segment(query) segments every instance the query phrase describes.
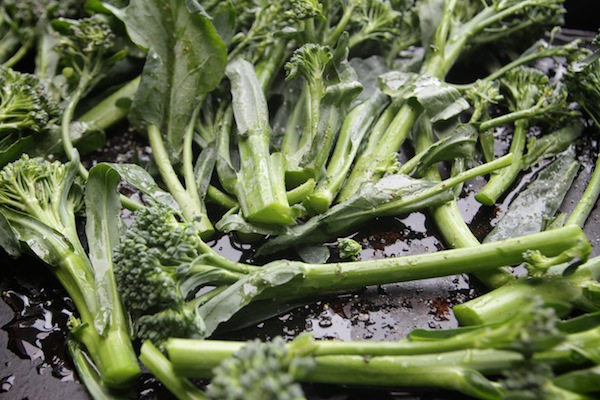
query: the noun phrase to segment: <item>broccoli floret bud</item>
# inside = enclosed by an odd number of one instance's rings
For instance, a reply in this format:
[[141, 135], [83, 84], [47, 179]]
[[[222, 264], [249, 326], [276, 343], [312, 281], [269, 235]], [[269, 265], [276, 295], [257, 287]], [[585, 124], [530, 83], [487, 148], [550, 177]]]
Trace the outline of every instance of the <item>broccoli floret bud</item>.
[[114, 251], [115, 275], [121, 289], [121, 297], [127, 309], [136, 316], [155, 312], [167, 308], [180, 308], [185, 301], [184, 296], [181, 292], [176, 274], [186, 267], [193, 258], [195, 245], [198, 237], [193, 225], [179, 222], [174, 217], [173, 210], [166, 206], [157, 205], [143, 208], [137, 212], [135, 221], [126, 232], [120, 243]]
[[524, 364], [504, 372], [504, 378], [500, 382], [505, 392], [501, 399], [506, 400], [544, 400], [565, 399], [570, 398], [577, 399], [586, 397], [558, 387], [553, 383], [554, 373], [551, 366], [547, 364], [539, 362], [525, 362]]
[[145, 315], [139, 318], [137, 322], [137, 336], [142, 340], [149, 340], [156, 344], [160, 347], [169, 337], [194, 338], [201, 338], [205, 330], [205, 326], [201, 317], [197, 314], [196, 310], [190, 310], [183, 308], [178, 309], [167, 309], [152, 315]]
[[253, 399], [276, 400], [301, 400], [305, 399], [301, 386], [294, 382], [294, 377], [290, 372], [291, 358], [286, 347], [284, 339], [280, 337], [276, 337], [270, 342], [263, 343], [258, 340], [250, 341], [230, 358], [224, 360], [219, 366], [214, 369], [214, 377], [208, 386], [206, 394], [209, 399], [217, 400], [236, 400]]
[[322, 79], [329, 63], [333, 57], [333, 51], [327, 46], [320, 45], [315, 43], [307, 43], [295, 51], [285, 66], [287, 74], [287, 79], [293, 79], [301, 75], [310, 82], [314, 83]]
[[323, 6], [316, 0], [290, 0], [290, 4], [291, 8], [283, 13], [286, 17], [294, 20], [305, 20], [311, 18], [315, 18], [322, 17], [322, 12]]
[[64, 30], [64, 34], [57, 45], [56, 50], [67, 56], [76, 56], [81, 53], [85, 54], [98, 53], [103, 53], [112, 49], [115, 43], [115, 36], [110, 27], [105, 21], [98, 17], [94, 16], [77, 20], [71, 20], [63, 19], [68, 25], [68, 29]]
[[192, 223], [182, 222], [178, 219], [176, 211], [170, 207], [162, 204], [152, 204], [137, 210], [134, 221], [124, 234], [113, 252], [114, 272], [123, 305], [133, 318], [136, 335], [143, 339], [150, 339], [160, 347], [162, 341], [170, 337], [202, 337], [205, 330], [203, 321], [190, 299], [195, 292], [194, 285], [186, 285], [190, 272], [192, 262], [202, 256], [198, 246], [201, 242], [198, 231]]
[[[0, 172], [0, 206], [12, 210], [29, 215], [41, 222], [63, 234], [67, 234], [66, 230], [73, 226], [72, 216], [83, 206], [82, 192], [76, 187], [72, 186], [72, 173], [67, 165], [57, 161], [51, 162], [39, 157], [31, 158], [25, 153], [21, 158], [5, 166]], [[67, 206], [71, 208], [67, 214], [61, 207], [63, 202], [59, 201], [61, 197], [66, 195], [69, 201], [65, 202]]]
[[549, 307], [545, 307], [542, 297], [534, 297], [524, 313], [524, 317], [518, 323], [514, 330], [517, 334], [509, 348], [520, 352], [526, 356], [530, 355], [537, 351], [545, 350], [554, 346], [561, 342], [565, 339], [565, 334], [558, 329], [557, 324], [558, 319], [555, 310]]
[[524, 110], [534, 106], [538, 102], [542, 101], [549, 104], [549, 100], [553, 99], [553, 89], [549, 81], [549, 77], [544, 73], [538, 69], [521, 66], [510, 70], [506, 74], [505, 78], [500, 81], [508, 92], [507, 99], [512, 110]]
[[16, 131], [21, 133], [38, 132], [45, 130], [50, 124], [58, 119], [60, 115], [60, 109], [57, 103], [48, 96], [45, 87], [35, 75], [19, 72], [7, 67], [0, 66], [0, 137]]

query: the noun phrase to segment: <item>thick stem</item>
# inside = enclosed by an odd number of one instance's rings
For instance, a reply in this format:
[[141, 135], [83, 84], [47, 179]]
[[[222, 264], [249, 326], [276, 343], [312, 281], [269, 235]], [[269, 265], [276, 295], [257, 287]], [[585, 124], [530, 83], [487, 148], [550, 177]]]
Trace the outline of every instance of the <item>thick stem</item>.
[[[420, 110], [408, 103], [404, 103], [378, 141], [376, 146], [372, 147], [367, 147], [360, 155], [351, 171], [347, 180], [338, 197], [338, 203], [346, 200], [359, 190], [360, 186], [364, 183], [370, 181], [376, 181], [383, 176], [385, 171], [381, 168], [389, 161], [391, 155], [397, 152], [405, 141], [417, 118], [420, 113]], [[391, 114], [383, 112], [382, 118], [389, 118]]]
[[111, 315], [111, 323], [106, 332], [97, 332], [95, 325], [95, 320], [98, 314], [102, 312], [97, 301], [94, 277], [91, 272], [91, 267], [88, 260], [74, 253], [62, 258], [58, 267], [52, 271], [71, 298], [80, 317], [82, 324], [73, 331], [75, 336], [86, 348], [99, 372], [100, 378], [106, 387], [117, 388], [125, 387], [140, 374], [139, 368], [136, 356], [130, 339], [126, 321], [118, 304], [114, 315]]
[[360, 145], [363, 139], [368, 133], [372, 125], [381, 112], [383, 107], [388, 104], [388, 97], [381, 92], [378, 93], [354, 108], [349, 112], [342, 125], [339, 136], [336, 141], [335, 147], [327, 166], [325, 178], [319, 181], [315, 190], [308, 199], [308, 206], [316, 212], [323, 213], [330, 207], [343, 185], [354, 161]]
[[105, 130], [113, 126], [122, 121], [127, 117], [129, 109], [129, 105], [133, 98], [139, 85], [140, 77], [136, 77], [108, 96], [78, 118], [78, 121], [87, 123], [98, 129]]
[[579, 267], [576, 272], [568, 276], [556, 275], [550, 275], [538, 278], [524, 277], [514, 281], [467, 302], [458, 305], [453, 308], [454, 314], [459, 321], [461, 325], [473, 325], [500, 322], [519, 312], [526, 304], [530, 303], [532, 296], [540, 296], [546, 305], [554, 308], [559, 315], [563, 316], [569, 313], [573, 307], [588, 311], [597, 311], [599, 306], [588, 299], [585, 294], [586, 288], [590, 282], [594, 282], [597, 278], [598, 259], [594, 259]]
[[[475, 273], [492, 270], [503, 266], [520, 264], [526, 261], [526, 253], [531, 250], [538, 250], [544, 255], [551, 257], [573, 248], [578, 248], [583, 258], [589, 255], [591, 247], [584, 232], [578, 226], [567, 226], [552, 230], [491, 243], [481, 244], [475, 247], [468, 247], [423, 254], [384, 259], [327, 264], [303, 264], [298, 267], [305, 269], [304, 275], [293, 280], [294, 284], [280, 286], [265, 290], [261, 298], [295, 298], [330, 292], [352, 290], [371, 285], [378, 285], [469, 273]], [[293, 263], [283, 260], [275, 262], [284, 263]]]
[[140, 356], [141, 361], [156, 378], [180, 400], [206, 400], [204, 394], [192, 383], [186, 379], [181, 377], [181, 375], [174, 370], [170, 361], [150, 342], [147, 341], [142, 344]]

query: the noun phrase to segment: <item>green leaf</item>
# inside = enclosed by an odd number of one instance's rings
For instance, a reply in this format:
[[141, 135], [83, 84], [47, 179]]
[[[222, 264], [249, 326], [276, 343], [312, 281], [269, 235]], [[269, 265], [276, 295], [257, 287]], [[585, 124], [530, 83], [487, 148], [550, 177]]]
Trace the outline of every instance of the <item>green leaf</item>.
[[380, 78], [380, 83], [384, 92], [393, 98], [401, 97], [407, 100], [412, 100], [417, 102], [424, 110], [433, 123], [440, 121], [446, 121], [457, 116], [471, 106], [456, 88], [434, 77], [409, 72], [393, 71], [383, 74]]
[[171, 194], [161, 189], [157, 184], [154, 179], [147, 171], [137, 164], [112, 164], [107, 164], [119, 174], [124, 181], [132, 185], [154, 201], [170, 206], [176, 210], [180, 209], [177, 203]]
[[176, 157], [180, 154], [183, 143], [183, 134], [197, 104], [199, 96], [215, 88], [222, 79], [227, 59], [227, 49], [202, 7], [194, 0], [132, 0], [127, 8], [120, 10], [112, 9], [113, 13], [124, 22], [131, 40], [139, 46], [148, 50], [148, 54], [139, 88], [132, 105], [131, 115], [133, 120], [143, 124], [155, 124], [167, 137], [167, 142]]
[[509, 206], [507, 212], [498, 222], [492, 231], [485, 237], [484, 242], [491, 242], [508, 238], [539, 232], [544, 230], [546, 224], [553, 219], [575, 177], [579, 167], [579, 163], [575, 161], [574, 149], [570, 149], [542, 170], [534, 181], [518, 194]]
[[220, 324], [229, 320], [236, 313], [267, 289], [276, 287], [287, 283], [295, 277], [305, 274], [304, 268], [302, 263], [298, 263], [286, 261], [276, 261], [262, 267], [256, 272], [246, 276], [228, 287], [199, 308], [199, 312], [206, 324], [206, 337], [210, 336], [217, 328]]
[[8, 222], [2, 213], [0, 213], [0, 247], [4, 249], [9, 256], [16, 258], [21, 255], [21, 251], [18, 238]]
[[117, 187], [121, 179], [120, 175], [107, 164], [99, 164], [91, 168], [86, 186], [85, 198], [86, 214], [86, 235], [89, 248], [89, 255], [93, 268], [97, 288], [96, 293], [100, 309], [95, 318], [96, 329], [100, 332], [105, 332], [111, 324], [110, 317], [115, 315], [114, 306], [119, 303], [118, 294], [113, 290], [116, 286], [113, 273], [112, 250], [118, 243], [121, 232], [122, 224], [120, 217], [121, 205]]

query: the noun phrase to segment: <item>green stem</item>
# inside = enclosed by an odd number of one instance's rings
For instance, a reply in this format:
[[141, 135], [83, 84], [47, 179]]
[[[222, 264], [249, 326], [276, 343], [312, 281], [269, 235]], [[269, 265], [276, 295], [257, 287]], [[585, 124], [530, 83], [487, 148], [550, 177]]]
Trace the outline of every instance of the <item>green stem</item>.
[[61, 124], [61, 136], [64, 152], [70, 161], [74, 161], [78, 162], [79, 174], [84, 180], [87, 180], [89, 173], [80, 161], [73, 158], [74, 151], [76, 151], [71, 138], [70, 130], [76, 108], [80, 100], [90, 81], [90, 78], [85, 74], [81, 76], [78, 85], [70, 96], [63, 113]]
[[[462, 216], [456, 200], [452, 200], [438, 207], [432, 207], [429, 211], [435, 222], [438, 230], [447, 246], [451, 248], [465, 248], [479, 246], [480, 244], [479, 240], [475, 237]], [[492, 288], [499, 287], [515, 278], [511, 275], [509, 271], [504, 269], [482, 271], [475, 273], [475, 277], [479, 280], [486, 286]], [[427, 150], [432, 144], [432, 137], [431, 126], [428, 122], [421, 125], [421, 134], [417, 137], [416, 144], [416, 149], [418, 153]], [[431, 179], [441, 181], [441, 177], [437, 165], [434, 165], [427, 171], [426, 176]]]
[[578, 268], [576, 272], [565, 277], [559, 274], [546, 276], [538, 278], [522, 277], [474, 299], [453, 307], [454, 314], [459, 321], [461, 325], [474, 325], [500, 322], [512, 316], [530, 302], [532, 296], [539, 296], [544, 300], [545, 304], [554, 308], [561, 317], [568, 314], [573, 307], [588, 311], [597, 311], [599, 307], [587, 298], [585, 293], [588, 286], [598, 278], [598, 272], [599, 258], [594, 258]]
[[[526, 261], [526, 252], [530, 250], [539, 250], [542, 254], [551, 257], [573, 248], [579, 248], [581, 254], [589, 254], [591, 247], [584, 232], [578, 226], [567, 226], [552, 230], [491, 243], [480, 244], [476, 247], [468, 247], [423, 254], [384, 259], [327, 264], [301, 264], [297, 266], [305, 271], [303, 276], [293, 281], [294, 285], [285, 285], [265, 290], [263, 298], [295, 298], [336, 291], [353, 290], [367, 286], [401, 282], [467, 273], [476, 273], [492, 270], [503, 266], [520, 264]], [[282, 259], [279, 263], [294, 263]]]
[[600, 195], [600, 157], [598, 157], [594, 166], [594, 170], [583, 194], [579, 201], [566, 222], [566, 224], [574, 224], [583, 227], [593, 209], [596, 205], [597, 200]]
[[189, 222], [193, 222], [202, 213], [198, 209], [198, 204], [192, 201], [188, 192], [183, 185], [174, 169], [166, 150], [160, 130], [158, 126], [152, 124], [148, 126], [147, 132], [154, 159], [160, 174], [169, 191], [173, 196], [181, 208], [182, 213], [185, 219]]
[[147, 341], [142, 344], [140, 356], [140, 360], [159, 381], [180, 400], [205, 400], [207, 399], [201, 391], [191, 382], [183, 377], [175, 371], [170, 361], [150, 342]]
[[373, 124], [382, 111], [383, 107], [388, 104], [388, 97], [379, 91], [369, 99], [352, 109], [345, 118], [335, 145], [334, 150], [328, 163], [324, 179], [319, 181], [315, 190], [308, 199], [308, 206], [317, 213], [323, 213], [328, 209], [341, 189], [355, 159], [363, 139], [367, 135]]
[[218, 205], [227, 210], [233, 209], [240, 206], [236, 199], [212, 185], [208, 185], [206, 196], [208, 202], [209, 201]]
[[[376, 181], [382, 177], [385, 171], [385, 167], [389, 162], [391, 156], [400, 150], [401, 147], [421, 112], [418, 108], [408, 103], [404, 103], [398, 112], [394, 115], [391, 107], [382, 114], [380, 126], [387, 125], [387, 127], [380, 137], [369, 138], [369, 144], [373, 144], [373, 146], [368, 146], [360, 155], [351, 171], [347, 180], [339, 194], [337, 202], [341, 202], [348, 199], [357, 192], [362, 184], [369, 181]], [[390, 117], [394, 117], [388, 125], [386, 123]]]
[[[326, 355], [320, 353], [319, 346], [311, 355], [315, 363], [311, 369], [296, 376], [298, 381], [337, 384], [362, 385], [374, 387], [422, 387], [454, 390], [483, 399], [499, 399], [498, 386], [484, 378], [482, 374], [498, 373], [523, 362], [523, 356], [515, 352], [495, 350], [466, 350], [442, 353], [415, 355], [411, 356], [391, 355], [367, 357], [352, 354]], [[211, 378], [213, 368], [244, 345], [240, 342], [208, 341], [186, 341], [182, 339], [171, 339], [167, 344], [169, 358], [176, 373], [189, 378]], [[357, 342], [351, 342], [347, 345], [362, 346]]]
[[106, 387], [121, 388], [130, 384], [133, 379], [139, 375], [139, 369], [124, 316], [117, 309], [113, 322], [105, 332], [98, 332], [94, 320], [99, 317], [102, 312], [96, 298], [96, 290], [89, 260], [79, 255], [72, 253], [64, 256], [60, 261], [60, 266], [52, 270], [73, 301], [82, 323], [72, 331], [73, 335], [85, 346], [99, 372], [100, 378]]
[[19, 48], [10, 58], [3, 63], [3, 66], [11, 68], [18, 64], [29, 52], [33, 46], [35, 39], [34, 35], [30, 33], [30, 36]]
[[515, 122], [515, 127], [510, 148], [510, 152], [515, 156], [512, 165], [499, 171], [491, 176], [488, 182], [480, 192], [475, 196], [476, 200], [485, 205], [492, 205], [502, 196], [517, 177], [522, 168], [522, 160], [526, 144], [526, 138], [528, 122], [525, 120], [519, 120]]
[[102, 130], [105, 130], [124, 120], [128, 114], [130, 104], [137, 90], [141, 78], [138, 76], [127, 83], [98, 103], [78, 118], [78, 121], [84, 122]]
[[[196, 205], [198, 214], [195, 217], [195, 222], [203, 239], [207, 239], [213, 236], [215, 230], [208, 216], [205, 204], [199, 193], [200, 189], [196, 182], [196, 177], [194, 169], [193, 152], [193, 141], [196, 117], [192, 117], [190, 122], [186, 128], [183, 139], [182, 162], [182, 173], [185, 185], [185, 189], [190, 202]], [[201, 102], [193, 113], [197, 116]]]

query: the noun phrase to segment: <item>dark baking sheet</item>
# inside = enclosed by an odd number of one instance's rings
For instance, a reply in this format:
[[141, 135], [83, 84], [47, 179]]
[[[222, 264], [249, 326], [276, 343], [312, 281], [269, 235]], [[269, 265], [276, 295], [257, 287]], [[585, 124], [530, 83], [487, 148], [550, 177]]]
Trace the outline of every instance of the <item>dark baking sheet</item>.
[[[62, 289], [51, 276], [32, 259], [25, 258], [15, 261], [0, 254], [0, 344], [0, 399], [59, 399], [86, 400], [90, 397], [77, 379], [64, 348], [66, 321], [74, 308]], [[303, 331], [310, 331], [318, 338], [332, 338], [360, 340], [399, 340], [414, 328], [449, 328], [457, 325], [451, 311], [452, 305], [476, 296], [481, 289], [465, 275], [451, 277], [368, 288], [339, 296], [324, 297], [309, 305], [295, 309], [247, 330], [221, 334], [223, 338], [246, 339], [256, 337], [267, 339], [277, 335], [292, 337]], [[436, 251], [445, 248], [427, 217], [419, 212], [404, 217], [380, 219], [363, 228], [354, 237], [363, 243], [362, 259]], [[305, 388], [310, 399], [354, 400], [387, 399], [453, 399], [454, 393], [424, 392], [410, 394], [394, 391], [312, 385]], [[465, 189], [465, 196], [459, 203], [464, 216], [477, 236], [483, 237], [493, 223], [503, 213], [503, 206], [481, 208], [471, 195], [478, 184], [477, 180]], [[569, 33], [576, 35], [597, 32], [599, 23], [592, 18], [593, 1], [567, 1], [567, 27], [576, 30]], [[584, 166], [571, 192], [563, 205], [563, 210], [568, 211], [585, 186], [595, 158], [591, 148], [598, 148], [593, 137], [599, 133], [590, 129], [589, 141], [580, 151]], [[170, 395], [148, 375], [144, 374], [139, 380], [135, 396], [140, 399], [171, 399]], [[228, 237], [210, 243], [231, 258], [246, 261], [251, 255], [249, 248]], [[600, 255], [600, 210], [594, 210], [585, 227], [595, 255]], [[127, 141], [127, 137], [120, 137], [119, 145], [131, 150], [135, 143]], [[110, 157], [109, 153], [103, 153], [102, 157]]]

